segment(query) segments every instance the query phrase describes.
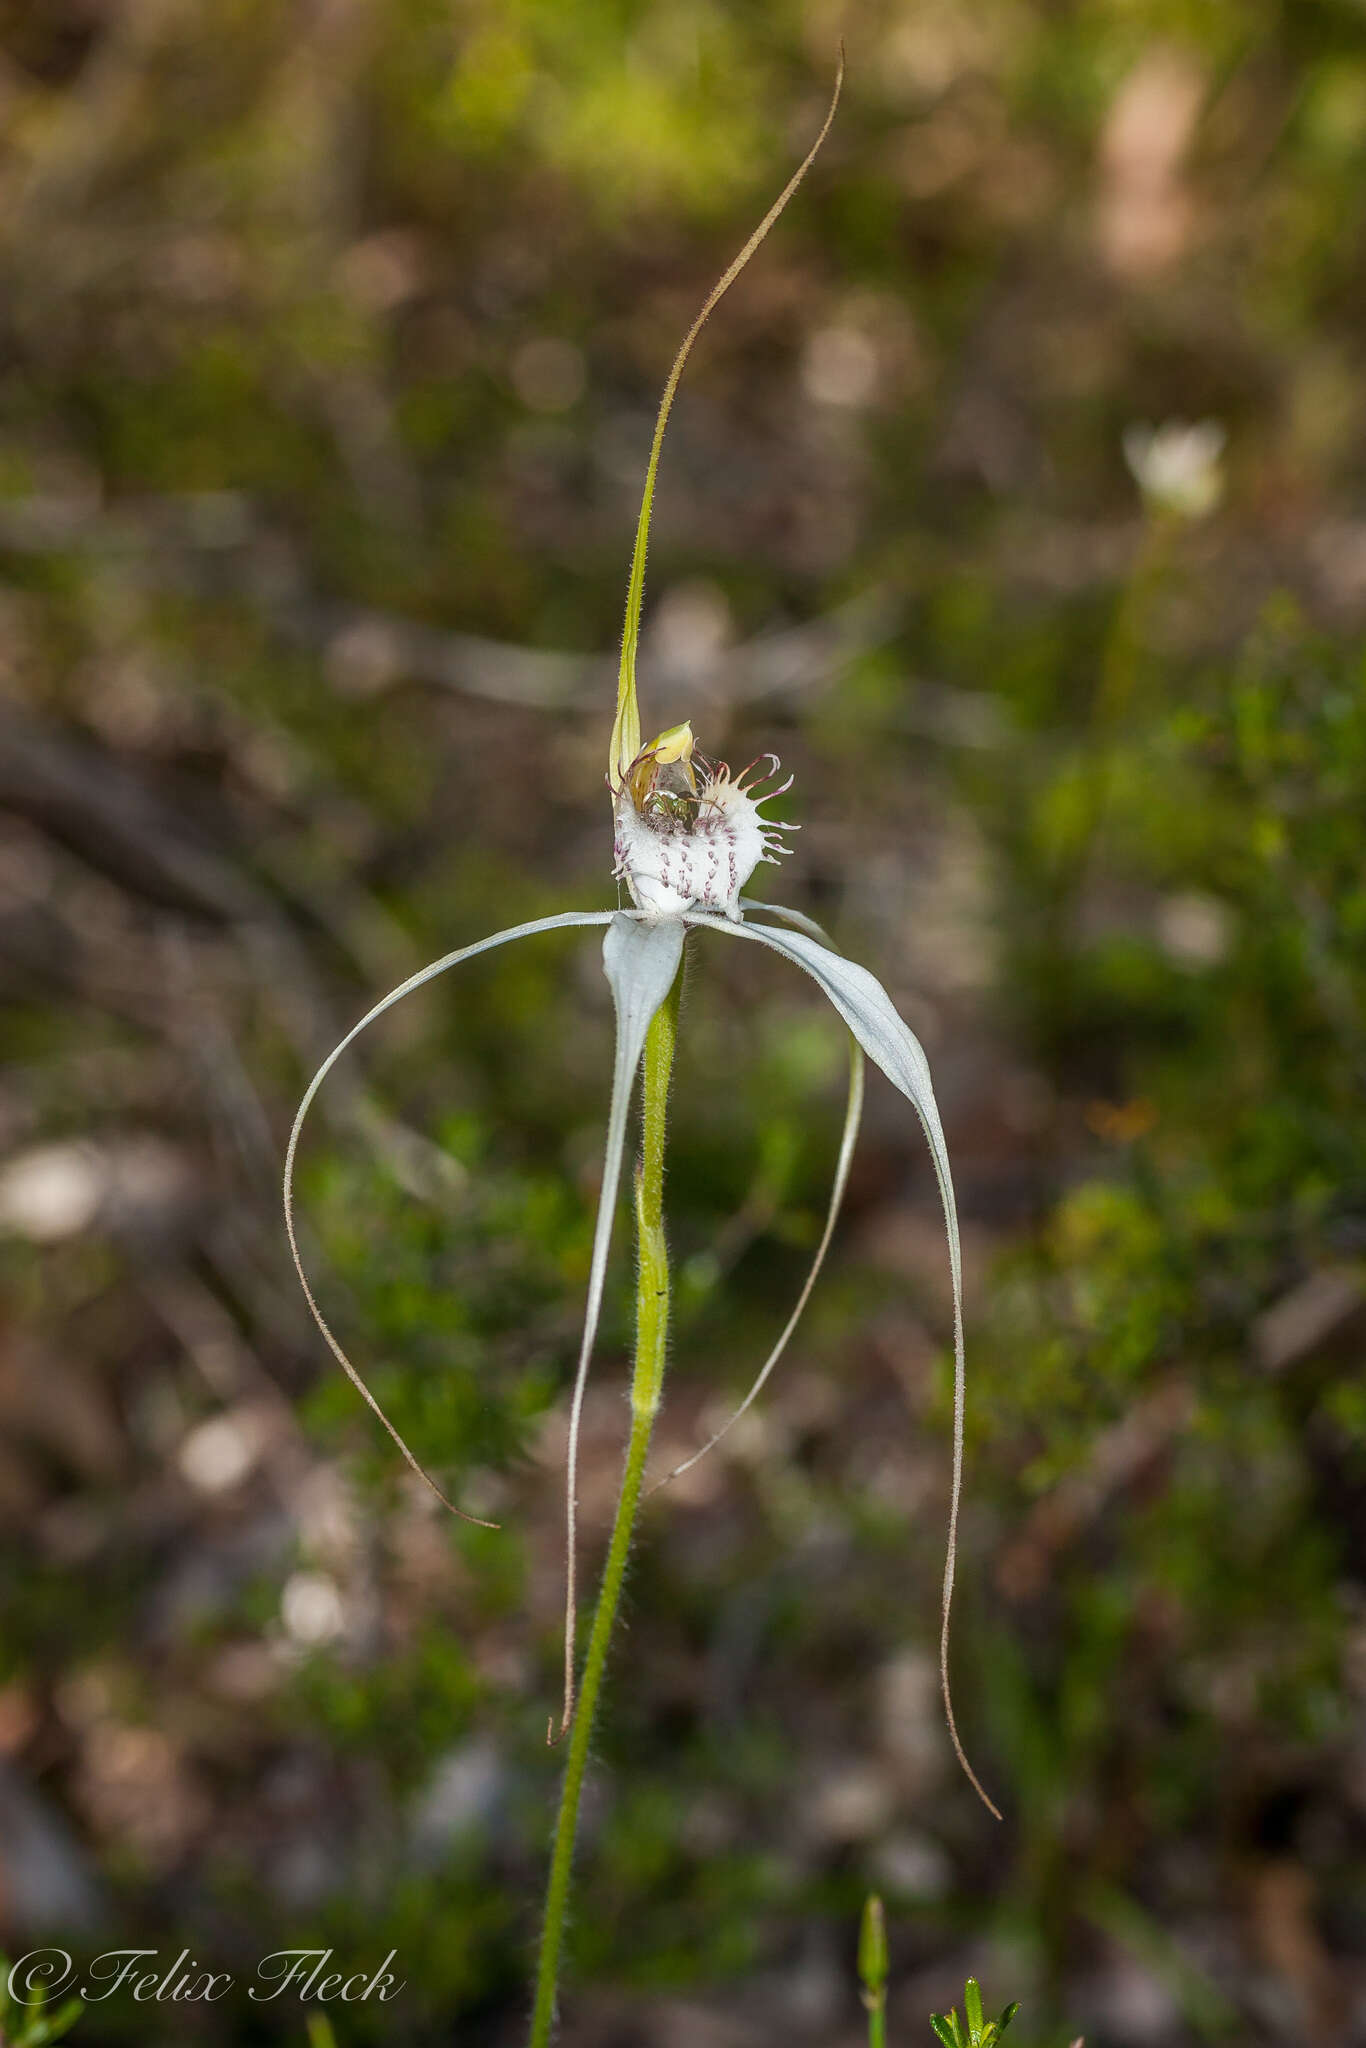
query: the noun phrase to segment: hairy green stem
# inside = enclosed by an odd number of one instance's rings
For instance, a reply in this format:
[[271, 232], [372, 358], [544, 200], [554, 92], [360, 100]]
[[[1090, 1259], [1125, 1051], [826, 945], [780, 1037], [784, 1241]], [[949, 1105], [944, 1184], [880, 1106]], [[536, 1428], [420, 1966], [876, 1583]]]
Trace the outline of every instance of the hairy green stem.
[[642, 1151], [635, 1178], [635, 1208], [638, 1257], [636, 1341], [631, 1390], [631, 1427], [619, 1498], [568, 1745], [565, 1771], [549, 1876], [529, 2048], [548, 2048], [555, 2022], [558, 1975], [571, 1882], [580, 1801], [598, 1700], [625, 1572], [654, 1423], [660, 1404], [669, 1323], [669, 1268], [663, 1220], [663, 1183], [669, 1082], [673, 1063], [682, 973], [650, 1026], [644, 1051]]
[[871, 1894], [865, 1902], [860, 1928], [858, 1951], [858, 1969], [863, 1988], [862, 1996], [868, 2015], [868, 2048], [886, 2048], [886, 1991], [889, 1963], [884, 1909], [880, 1897]]

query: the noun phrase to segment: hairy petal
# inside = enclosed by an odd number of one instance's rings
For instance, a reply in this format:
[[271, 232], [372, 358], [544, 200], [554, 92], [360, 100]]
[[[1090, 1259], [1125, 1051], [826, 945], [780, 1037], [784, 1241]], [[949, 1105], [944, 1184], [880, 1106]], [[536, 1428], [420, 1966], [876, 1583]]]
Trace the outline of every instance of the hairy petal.
[[410, 1467], [451, 1511], [467, 1521], [478, 1521], [453, 1504], [409, 1449], [342, 1348], [319, 1308], [305, 1271], [297, 1240], [294, 1212], [294, 1173], [298, 1146], [307, 1113], [333, 1065], [367, 1027], [408, 994], [464, 961], [522, 938], [565, 927], [607, 925], [613, 920], [611, 912], [565, 912], [519, 925], [452, 952], [414, 974], [376, 1003], [334, 1047], [312, 1078], [299, 1105], [288, 1140], [283, 1175], [283, 1199], [285, 1223], [293, 1263], [313, 1318], [335, 1358], [394, 1442]]
[[949, 1733], [960, 1764], [989, 1811], [1001, 1818], [968, 1761], [957, 1730], [948, 1675], [949, 1627], [956, 1564], [957, 1534], [962, 1487], [965, 1394], [965, 1364], [962, 1319], [961, 1247], [947, 1146], [924, 1051], [876, 978], [859, 964], [847, 960], [799, 931], [780, 932], [689, 912], [686, 923], [719, 930], [760, 943], [792, 960], [816, 981], [867, 1054], [915, 1108], [930, 1147], [945, 1217], [954, 1304], [954, 1399], [953, 1462], [948, 1539], [943, 1586], [940, 1652], [941, 1685]]
[[657, 1482], [651, 1492], [690, 1470], [715, 1446], [754, 1403], [783, 1354], [804, 1311], [827, 1254], [844, 1197], [861, 1119], [864, 1093], [864, 1056], [858, 1041], [851, 1034], [849, 1082], [845, 1119], [824, 1229], [795, 1306], [774, 1347], [741, 1403], [707, 1442]]
[[833, 941], [818, 923], [804, 913], [778, 903], [752, 899], [740, 896], [739, 907], [745, 915], [763, 915], [783, 923], [814, 938], [828, 949], [835, 950]]
[[560, 1734], [564, 1734], [572, 1717], [575, 1686], [577, 1487], [578, 1446], [584, 1394], [600, 1313], [622, 1164], [631, 1093], [650, 1024], [671, 990], [681, 962], [684, 925], [676, 919], [651, 923], [624, 913], [611, 914], [603, 950], [604, 970], [612, 992], [617, 1028], [612, 1093], [583, 1331], [570, 1414], [566, 1485], [566, 1591], [564, 1703]]

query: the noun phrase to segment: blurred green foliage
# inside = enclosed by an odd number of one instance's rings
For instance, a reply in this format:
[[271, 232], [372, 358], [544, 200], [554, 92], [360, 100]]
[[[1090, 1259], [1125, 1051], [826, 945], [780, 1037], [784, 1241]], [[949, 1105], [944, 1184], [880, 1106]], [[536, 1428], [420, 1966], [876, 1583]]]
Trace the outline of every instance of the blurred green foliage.
[[[888, 2031], [908, 2038], [973, 1970], [1021, 1990], [1020, 2042], [1349, 2039], [1366, 1929], [1363, 1260], [1366, 1256], [1365, 445], [1366, 23], [1343, 3], [737, 7], [680, 0], [0, 9], [0, 951], [0, 1285], [8, 1359], [0, 1379], [0, 1804], [0, 1925], [8, 1942], [187, 1944], [241, 1979], [278, 1939], [401, 1959], [403, 1998], [345, 2016], [347, 2041], [516, 2040], [558, 1763], [543, 1743], [558, 1654], [558, 1473], [606, 1090], [607, 999], [589, 945], [543, 940], [415, 997], [337, 1079], [299, 1179], [323, 1300], [403, 1433], [496, 1533], [429, 1516], [292, 1299], [275, 1210], [280, 1144], [302, 1076], [353, 1015], [425, 959], [518, 918], [611, 900], [601, 764], [630, 530], [657, 386], [690, 315], [811, 132], [843, 34], [850, 78], [828, 155], [690, 366], [662, 467], [641, 687], [737, 763], [777, 745], [805, 831], [781, 889], [885, 975], [933, 1060], [970, 1233], [970, 1486], [956, 1683], [970, 1745], [1010, 1818], [994, 1832], [944, 1766], [932, 1677], [950, 1391], [932, 1184], [916, 1131], [875, 1097], [836, 1260], [756, 1425], [647, 1512], [588, 1814], [565, 2041], [688, 2039], [719, 2008], [757, 2041], [858, 2025], [847, 1939], [874, 1884], [892, 1925]], [[704, 1438], [772, 1341], [817, 1231], [838, 1121], [842, 1048], [777, 964], [706, 960], [689, 972], [668, 1190], [679, 1299], [667, 1451]], [[1186, 523], [1141, 500], [1122, 450], [1126, 427], [1213, 416], [1227, 429], [1219, 508]], [[624, 1432], [625, 1285], [612, 1291], [585, 1467], [590, 1571]], [[237, 1998], [193, 2018], [204, 2042], [298, 2038], [302, 2017]], [[171, 2024], [110, 2003], [82, 2020], [91, 2048]]]
[[7, 1957], [0, 1953], [0, 2036], [9, 2048], [43, 2048], [64, 2038], [81, 2018], [83, 2007], [80, 1998], [69, 1998], [58, 2003], [41, 1996], [29, 2003], [17, 2001], [10, 1991], [11, 1962]]

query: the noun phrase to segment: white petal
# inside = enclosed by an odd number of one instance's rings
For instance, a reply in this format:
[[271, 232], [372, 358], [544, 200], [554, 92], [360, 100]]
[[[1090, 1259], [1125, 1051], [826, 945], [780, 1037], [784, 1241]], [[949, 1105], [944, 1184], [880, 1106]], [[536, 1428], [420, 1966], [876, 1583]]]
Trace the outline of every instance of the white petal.
[[777, 903], [746, 898], [742, 896], [739, 900], [739, 907], [744, 914], [764, 914], [809, 935], [829, 949], [834, 950], [834, 943], [820, 925], [806, 914]]

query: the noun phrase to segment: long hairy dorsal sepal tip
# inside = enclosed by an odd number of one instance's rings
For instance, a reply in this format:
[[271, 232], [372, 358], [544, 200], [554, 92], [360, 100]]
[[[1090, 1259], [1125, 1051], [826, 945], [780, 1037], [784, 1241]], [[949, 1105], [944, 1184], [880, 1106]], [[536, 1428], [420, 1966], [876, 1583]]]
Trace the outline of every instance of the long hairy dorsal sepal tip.
[[336, 1360], [397, 1448], [407, 1465], [449, 1512], [472, 1525], [496, 1530], [501, 1525], [468, 1513], [453, 1502], [416, 1457], [346, 1353], [319, 1308], [305, 1269], [297, 1237], [294, 1208], [294, 1183], [297, 1152], [306, 1117], [322, 1085], [339, 1058], [374, 1021], [410, 993], [470, 958], [520, 939], [561, 928], [610, 925], [613, 912], [565, 912], [516, 926], [457, 950], [428, 965], [389, 992], [344, 1035], [313, 1075], [297, 1110], [287, 1144], [283, 1174], [283, 1202], [286, 1233], [294, 1268], [314, 1322]]
[[839, 102], [845, 71], [844, 45], [840, 43], [834, 88], [821, 128], [808, 152], [762, 220], [712, 288], [676, 354], [661, 397], [648, 459], [631, 563], [621, 648], [617, 705], [609, 750], [609, 786], [619, 791], [640, 750], [641, 734], [636, 675], [636, 664], [653, 498], [663, 437], [681, 376], [697, 337], [717, 304], [757, 251], [803, 181], [830, 130]]

